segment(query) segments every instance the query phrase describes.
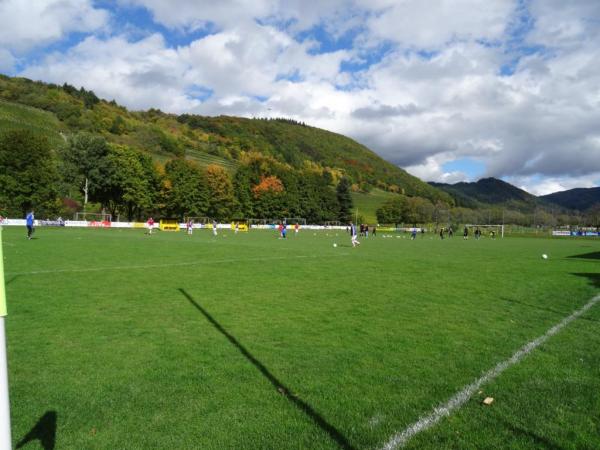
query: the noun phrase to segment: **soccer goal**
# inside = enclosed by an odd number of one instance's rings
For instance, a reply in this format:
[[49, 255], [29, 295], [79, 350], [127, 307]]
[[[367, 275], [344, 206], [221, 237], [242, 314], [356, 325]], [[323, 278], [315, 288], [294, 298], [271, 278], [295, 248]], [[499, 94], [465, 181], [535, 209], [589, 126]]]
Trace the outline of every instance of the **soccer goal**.
[[306, 225], [306, 220], [305, 218], [293, 217], [287, 217], [283, 219], [285, 224], [288, 225], [295, 225], [296, 223], [300, 225]]
[[468, 224], [464, 225], [470, 230], [470, 234], [474, 234], [475, 230], [479, 229], [482, 233], [482, 235], [486, 235], [493, 238], [497, 236], [504, 237], [504, 225], [484, 224]]
[[80, 212], [76, 212], [74, 216], [74, 220], [77, 221], [100, 222], [111, 222], [112, 218], [111, 214], [103, 213]]
[[209, 217], [203, 216], [198, 217], [194, 216], [187, 216], [186, 215], [185, 220], [186, 225], [190, 220], [195, 224], [200, 224], [202, 229], [203, 228], [208, 224], [212, 223], [213, 220]]
[[262, 225], [260, 226], [270, 225], [279, 222], [274, 219], [258, 218], [250, 218], [252, 219], [248, 219], [248, 223], [251, 227], [255, 225]]

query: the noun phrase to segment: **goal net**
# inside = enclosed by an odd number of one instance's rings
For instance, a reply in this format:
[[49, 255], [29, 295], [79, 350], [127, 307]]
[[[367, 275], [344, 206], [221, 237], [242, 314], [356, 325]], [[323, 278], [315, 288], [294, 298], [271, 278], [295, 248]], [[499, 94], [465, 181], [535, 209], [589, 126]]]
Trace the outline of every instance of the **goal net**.
[[327, 221], [323, 224], [327, 227], [340, 226], [342, 226], [342, 223], [339, 221]]
[[252, 219], [248, 219], [248, 223], [250, 226], [257, 225], [271, 225], [279, 222], [280, 221], [275, 219], [257, 218], [250, 218]]
[[302, 225], [306, 225], [306, 220], [305, 218], [293, 217], [287, 217], [283, 219], [285, 224], [288, 225], [293, 225], [297, 224]]
[[194, 216], [186, 216], [185, 219], [184, 223], [189, 223], [187, 222], [191, 221], [195, 224], [199, 224], [204, 225], [211, 223], [212, 223], [212, 219], [209, 217], [202, 216], [198, 217]]
[[112, 218], [111, 214], [103, 213], [80, 212], [76, 212], [74, 216], [74, 220], [77, 221], [100, 222], [111, 222]]
[[[485, 236], [493, 238], [498, 237], [504, 238], [504, 225], [486, 224], [467, 224], [465, 225], [469, 230], [469, 235], [475, 235], [476, 230], [480, 230], [481, 236]], [[460, 234], [461, 229], [454, 232]]]

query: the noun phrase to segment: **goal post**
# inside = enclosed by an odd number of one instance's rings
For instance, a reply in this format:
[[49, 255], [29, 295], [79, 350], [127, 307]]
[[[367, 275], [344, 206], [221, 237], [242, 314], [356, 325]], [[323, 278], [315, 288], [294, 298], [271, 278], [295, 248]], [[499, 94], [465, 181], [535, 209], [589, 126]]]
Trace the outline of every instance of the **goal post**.
[[76, 212], [74, 216], [74, 221], [82, 221], [105, 222], [112, 222], [112, 218], [111, 214], [105, 213], [78, 212]]
[[303, 226], [305, 226], [307, 223], [305, 218], [295, 217], [286, 217], [283, 219], [283, 223], [287, 225], [292, 225], [292, 226], [296, 224]]
[[204, 216], [185, 216], [184, 221], [184, 223], [188, 223], [190, 220], [195, 224], [199, 224], [203, 226], [208, 225], [206, 224], [212, 223], [212, 219], [210, 217]]
[[342, 223], [339, 221], [327, 221], [324, 223], [325, 227], [337, 227], [342, 226]]
[[487, 234], [490, 235], [492, 231], [495, 234], [499, 234], [502, 239], [504, 236], [504, 224], [466, 224], [465, 226], [473, 232], [477, 229], [480, 229], [480, 231], [483, 229], [487, 230]]
[[279, 221], [275, 219], [265, 218], [249, 218], [251, 219], [247, 219], [248, 223], [251, 227], [255, 225], [262, 226], [271, 225], [279, 222]]

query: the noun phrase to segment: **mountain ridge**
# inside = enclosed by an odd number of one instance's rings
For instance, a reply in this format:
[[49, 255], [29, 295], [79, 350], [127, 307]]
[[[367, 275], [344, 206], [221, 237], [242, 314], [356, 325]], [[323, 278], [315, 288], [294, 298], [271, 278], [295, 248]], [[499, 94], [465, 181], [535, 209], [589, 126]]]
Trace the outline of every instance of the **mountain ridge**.
[[473, 182], [460, 182], [452, 184], [435, 182], [429, 182], [429, 184], [448, 193], [454, 197], [457, 206], [473, 208], [479, 208], [492, 206], [501, 206], [513, 208], [522, 211], [527, 211], [537, 207], [554, 207], [574, 211], [585, 211], [600, 202], [600, 187], [588, 188], [577, 188], [553, 193], [540, 196], [536, 196], [503, 180], [493, 177], [486, 177]]

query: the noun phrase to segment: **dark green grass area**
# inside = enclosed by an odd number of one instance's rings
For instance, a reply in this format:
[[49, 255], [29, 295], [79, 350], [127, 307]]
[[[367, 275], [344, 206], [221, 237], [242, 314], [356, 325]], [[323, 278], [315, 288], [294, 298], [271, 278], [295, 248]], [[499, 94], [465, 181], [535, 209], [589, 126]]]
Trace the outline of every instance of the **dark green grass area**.
[[[210, 232], [144, 234], [144, 230], [38, 229], [34, 240], [26, 241], [24, 228], [4, 228], [4, 251], [9, 315], [7, 320], [13, 437], [15, 445], [25, 438], [25, 449], [43, 448], [41, 438], [55, 442], [55, 449], [186, 449], [379, 448], [388, 440], [538, 336], [590, 301], [600, 290], [600, 270], [598, 241], [511, 238], [473, 240], [394, 237], [362, 239], [362, 246], [353, 249], [346, 233], [301, 231], [299, 236], [278, 240], [274, 232], [222, 233], [215, 239]], [[600, 305], [595, 306], [519, 363], [487, 385], [461, 409], [407, 443], [410, 448], [600, 448]], [[490, 407], [480, 405], [486, 395], [496, 398]]]

